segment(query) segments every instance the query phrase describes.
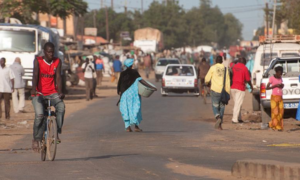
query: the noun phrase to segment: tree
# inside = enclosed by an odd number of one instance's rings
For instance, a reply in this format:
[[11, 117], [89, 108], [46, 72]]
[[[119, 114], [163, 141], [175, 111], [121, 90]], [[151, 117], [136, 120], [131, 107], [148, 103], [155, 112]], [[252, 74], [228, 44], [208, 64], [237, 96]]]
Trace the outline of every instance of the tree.
[[186, 37], [188, 36], [186, 33], [186, 25], [184, 20], [183, 17], [185, 13], [182, 8], [182, 7], [179, 6], [178, 2], [170, 1], [165, 5], [163, 5], [157, 2], [153, 2], [150, 6], [148, 10], [144, 12], [143, 17], [143, 19], [144, 23], [142, 27], [152, 27], [158, 29], [163, 33], [164, 37], [164, 43], [165, 47], [169, 49], [173, 47], [179, 47], [184, 45], [187, 41]]
[[225, 30], [224, 34], [219, 43], [219, 44], [223, 46], [230, 45], [237, 45], [237, 40], [242, 38], [241, 33], [242, 35], [242, 29], [243, 25], [241, 23], [233, 14], [229, 13], [224, 15], [224, 30]]
[[33, 13], [39, 14], [37, 13], [47, 13], [52, 15], [57, 16], [65, 20], [66, 18], [72, 14], [76, 15], [77, 16], [85, 14], [87, 11], [87, 4], [85, 1], [81, 0], [38, 0], [40, 1], [32, 0], [13, 1], [11, 0], [3, 0], [1, 4], [0, 5], [0, 12], [3, 16], [8, 17], [15, 17], [26, 23], [30, 23], [34, 22], [32, 15], [33, 15]]

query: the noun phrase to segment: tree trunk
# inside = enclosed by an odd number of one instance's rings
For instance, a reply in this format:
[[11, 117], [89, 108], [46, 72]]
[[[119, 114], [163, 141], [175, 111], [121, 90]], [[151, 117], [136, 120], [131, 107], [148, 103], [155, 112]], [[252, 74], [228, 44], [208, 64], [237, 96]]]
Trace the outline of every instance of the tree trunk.
[[66, 17], [64, 17], [63, 20], [63, 24], [64, 36], [68, 35], [67, 34], [66, 20]]

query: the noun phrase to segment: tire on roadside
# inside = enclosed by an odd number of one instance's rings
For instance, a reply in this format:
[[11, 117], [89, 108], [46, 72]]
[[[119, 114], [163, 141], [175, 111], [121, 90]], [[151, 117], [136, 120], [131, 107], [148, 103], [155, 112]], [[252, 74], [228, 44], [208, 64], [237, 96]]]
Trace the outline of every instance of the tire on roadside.
[[269, 122], [271, 119], [271, 109], [267, 108], [265, 108], [261, 107], [261, 121], [264, 122]]
[[260, 100], [259, 96], [255, 95], [252, 95], [252, 103], [253, 111], [260, 111], [261, 110], [260, 105]]

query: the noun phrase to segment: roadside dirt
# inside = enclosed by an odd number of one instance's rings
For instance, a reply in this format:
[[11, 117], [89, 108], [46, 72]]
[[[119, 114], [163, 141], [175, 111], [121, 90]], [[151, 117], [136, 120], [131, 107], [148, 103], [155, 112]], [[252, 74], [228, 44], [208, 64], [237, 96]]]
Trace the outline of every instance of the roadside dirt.
[[[265, 130], [260, 130], [261, 124], [260, 112], [252, 112], [252, 95], [246, 91], [246, 94], [242, 108], [242, 119], [245, 123], [237, 124], [232, 124], [231, 121], [234, 101], [233, 103], [232, 99], [227, 107], [226, 105], [225, 111], [223, 127], [224, 130], [221, 132], [217, 130], [211, 133], [204, 137], [204, 141], [200, 142], [201, 146], [206, 146], [211, 149], [220, 150], [220, 148], [224, 151], [238, 152], [255, 150], [258, 151], [263, 151], [263, 149], [258, 149], [254, 146], [260, 145], [267, 146], [276, 146], [295, 147], [300, 146], [300, 142], [298, 137], [300, 134], [300, 122], [295, 120], [295, 111], [290, 111], [285, 113], [284, 126], [284, 131], [282, 132], [275, 131], [271, 129]], [[205, 115], [205, 118], [200, 121], [211, 122], [212, 127], [215, 122], [212, 112], [211, 107], [211, 102], [208, 102], [207, 107], [211, 112], [211, 115]]]
[[[0, 151], [3, 151], [13, 147], [16, 141], [24, 137], [24, 135], [32, 134], [32, 130], [34, 119], [34, 110], [30, 100], [26, 100], [25, 109], [26, 113], [17, 113], [19, 114], [14, 113], [13, 109], [11, 107], [11, 119], [7, 121], [3, 118], [0, 121]], [[96, 94], [100, 97], [97, 97], [90, 101], [86, 101], [85, 88], [80, 86], [72, 87], [68, 87], [68, 93], [64, 101], [66, 106], [66, 112], [65, 117], [67, 117], [71, 114], [79, 110], [86, 108], [90, 104], [107, 97], [116, 96], [116, 90], [117, 86], [116, 83], [111, 83], [109, 78], [104, 78], [102, 85], [97, 87]], [[24, 148], [30, 148], [30, 143], [28, 143], [28, 147]], [[4, 107], [2, 102], [3, 109]], [[4, 114], [1, 116], [4, 117]]]
[[[0, 120], [0, 154], [2, 150], [3, 151], [11, 150], [11, 148], [23, 148], [27, 149], [31, 148], [31, 142], [28, 143], [28, 147], [18, 147], [15, 143], [26, 135], [31, 135], [33, 130], [34, 114], [34, 110], [32, 104], [30, 100], [26, 100], [25, 109], [26, 113], [21, 113], [15, 114], [11, 106], [11, 117], [9, 121], [5, 120], [4, 118], [4, 111]], [[64, 100], [66, 106], [66, 110], [65, 119], [71, 114], [79, 110], [86, 108], [88, 105], [100, 100], [108, 97], [117, 96], [117, 82], [111, 82], [109, 77], [105, 77], [101, 85], [97, 87], [96, 94], [100, 97], [97, 97], [90, 101], [86, 101], [86, 95], [84, 86], [80, 86], [68, 87], [68, 93]], [[140, 70], [140, 75], [145, 79], [145, 74], [143, 70]], [[149, 79], [154, 79], [154, 72], [152, 71], [150, 75]], [[4, 110], [4, 103], [1, 104]]]

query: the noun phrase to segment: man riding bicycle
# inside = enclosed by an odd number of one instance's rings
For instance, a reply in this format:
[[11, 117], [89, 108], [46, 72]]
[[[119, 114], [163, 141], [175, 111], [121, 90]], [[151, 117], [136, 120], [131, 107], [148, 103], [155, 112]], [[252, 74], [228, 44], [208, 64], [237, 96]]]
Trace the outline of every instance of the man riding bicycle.
[[[43, 94], [46, 97], [52, 98], [58, 96], [60, 98], [51, 99], [51, 105], [55, 107], [56, 116], [58, 129], [58, 133], [61, 134], [65, 111], [65, 105], [63, 101], [64, 95], [62, 92], [61, 71], [61, 67], [62, 63], [60, 59], [54, 56], [54, 50], [55, 48], [53, 43], [47, 42], [43, 48], [44, 52], [44, 56], [38, 56], [34, 61], [33, 78], [32, 91], [31, 89], [32, 102], [35, 112], [35, 116], [33, 128], [33, 132], [32, 149], [37, 153], [39, 149], [39, 143], [42, 139], [46, 124], [44, 118], [44, 101], [43, 97], [39, 93]], [[59, 136], [57, 141], [60, 142]]]

